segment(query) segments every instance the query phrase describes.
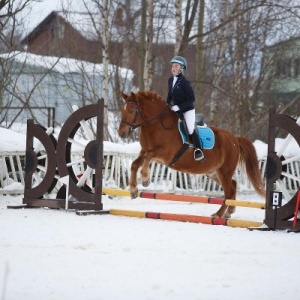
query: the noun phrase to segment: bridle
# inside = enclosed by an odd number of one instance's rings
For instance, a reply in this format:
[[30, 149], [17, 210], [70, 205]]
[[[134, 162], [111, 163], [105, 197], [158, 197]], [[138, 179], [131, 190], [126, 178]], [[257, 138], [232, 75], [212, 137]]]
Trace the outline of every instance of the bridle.
[[[128, 104], [132, 104], [136, 106], [135, 112], [135, 116], [133, 121], [132, 122], [128, 122], [128, 121], [122, 119], [121, 122], [121, 124], [125, 124], [130, 126], [130, 127], [129, 131], [131, 132], [137, 128], [143, 126], [147, 125], [147, 124], [152, 122], [160, 118], [162, 126], [166, 129], [171, 129], [171, 126], [170, 128], [165, 126], [162, 121], [165, 115], [169, 113], [168, 106], [165, 107], [162, 113], [148, 120], [145, 120], [145, 118], [143, 115], [142, 111], [141, 111], [139, 103], [138, 103], [134, 101], [129, 101], [125, 103], [124, 106]], [[140, 115], [143, 121], [141, 123], [137, 124], [136, 123], [138, 115]]]

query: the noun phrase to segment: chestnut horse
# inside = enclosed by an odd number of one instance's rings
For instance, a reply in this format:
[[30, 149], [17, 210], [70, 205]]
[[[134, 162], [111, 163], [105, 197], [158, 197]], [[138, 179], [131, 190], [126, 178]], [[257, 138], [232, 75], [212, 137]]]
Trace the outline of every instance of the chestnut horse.
[[[216, 127], [211, 127], [215, 135], [215, 146], [210, 150], [203, 150], [206, 158], [204, 162], [194, 160], [193, 154], [194, 148], [187, 149], [180, 158], [173, 163], [173, 159], [181, 148], [183, 143], [178, 128], [178, 115], [172, 111], [164, 99], [156, 93], [149, 91], [140, 91], [129, 95], [122, 93], [125, 103], [121, 110], [122, 119], [118, 129], [118, 133], [121, 138], [128, 138], [134, 129], [140, 128], [139, 138], [141, 146], [141, 150], [137, 159], [132, 162], [131, 166], [130, 187], [131, 197], [136, 198], [138, 194], [137, 181], [137, 171], [141, 167], [142, 182], [145, 187], [150, 183], [149, 174], [149, 165], [152, 160], [162, 164], [167, 165], [173, 169], [183, 172], [193, 174], [205, 174], [223, 187], [225, 199], [236, 199], [236, 181], [232, 178], [239, 162], [246, 171], [247, 175], [255, 190], [260, 196], [265, 196], [265, 191], [259, 167], [256, 151], [251, 141], [243, 137], [238, 137], [227, 131]], [[228, 206], [224, 204], [220, 208], [213, 216], [216, 217], [225, 217], [229, 218], [235, 210], [234, 206]]]

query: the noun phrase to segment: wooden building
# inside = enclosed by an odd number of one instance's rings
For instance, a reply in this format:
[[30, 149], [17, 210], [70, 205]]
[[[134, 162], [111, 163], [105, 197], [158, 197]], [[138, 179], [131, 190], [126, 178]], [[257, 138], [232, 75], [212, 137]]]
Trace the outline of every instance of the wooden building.
[[[78, 59], [96, 63], [102, 62], [102, 47], [97, 28], [97, 20], [84, 13], [63, 12], [53, 11], [23, 39], [22, 44], [26, 50], [31, 53], [50, 56], [51, 55]], [[133, 82], [134, 86], [138, 89], [138, 79], [136, 75], [139, 71], [138, 49], [140, 45], [137, 35], [127, 28], [125, 23], [115, 20], [111, 33], [111, 41], [109, 53], [111, 63], [115, 65], [133, 70], [135, 75]], [[157, 42], [153, 46], [153, 86], [152, 90], [165, 97], [167, 92], [167, 79], [171, 76], [169, 62], [174, 55], [174, 43], [170, 39], [166, 39], [164, 34], [163, 38], [156, 38]], [[195, 60], [195, 45], [191, 45], [185, 51], [188, 62], [190, 62], [186, 74], [193, 83], [195, 76], [195, 65], [191, 62]], [[135, 29], [137, 33], [139, 29]]]

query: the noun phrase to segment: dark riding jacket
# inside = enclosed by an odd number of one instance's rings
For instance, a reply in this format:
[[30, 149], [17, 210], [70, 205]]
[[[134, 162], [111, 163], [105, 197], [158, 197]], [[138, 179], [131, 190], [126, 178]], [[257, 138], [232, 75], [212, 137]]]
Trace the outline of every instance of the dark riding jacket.
[[167, 103], [173, 106], [174, 105], [178, 105], [179, 108], [181, 113], [191, 110], [195, 108], [194, 105], [195, 97], [193, 89], [190, 83], [182, 73], [178, 74], [180, 75], [177, 75], [178, 78], [176, 82], [174, 87], [172, 87], [173, 83], [173, 76], [169, 78], [168, 83], [168, 90]]

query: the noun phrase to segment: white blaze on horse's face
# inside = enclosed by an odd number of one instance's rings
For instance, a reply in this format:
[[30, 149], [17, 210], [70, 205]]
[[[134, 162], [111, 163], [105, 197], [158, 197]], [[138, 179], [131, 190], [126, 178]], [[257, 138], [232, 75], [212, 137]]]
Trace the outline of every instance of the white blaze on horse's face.
[[135, 129], [135, 124], [137, 115], [136, 114], [136, 106], [131, 103], [126, 102], [123, 106], [121, 112], [122, 119], [120, 124], [119, 127], [118, 133], [120, 137], [124, 138], [128, 138], [133, 130]]

